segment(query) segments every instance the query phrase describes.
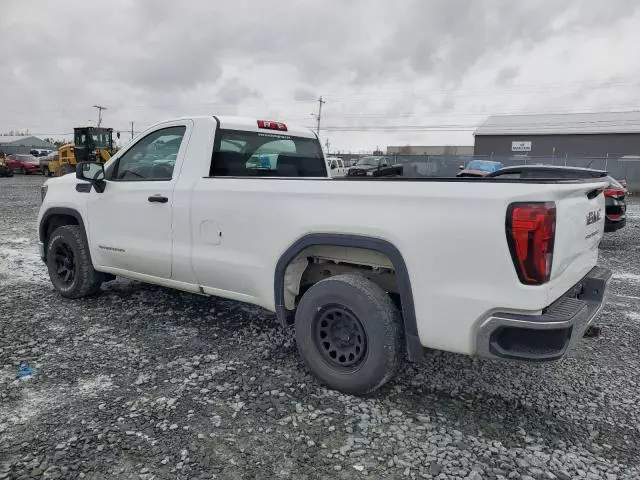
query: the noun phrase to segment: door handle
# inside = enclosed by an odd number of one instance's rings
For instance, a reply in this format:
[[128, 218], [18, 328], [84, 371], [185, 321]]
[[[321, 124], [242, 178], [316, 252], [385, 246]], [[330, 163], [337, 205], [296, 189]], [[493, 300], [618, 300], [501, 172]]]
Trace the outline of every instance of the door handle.
[[159, 194], [157, 194], [155, 195], [149, 196], [148, 199], [149, 202], [162, 203], [166, 203], [168, 202], [168, 198]]

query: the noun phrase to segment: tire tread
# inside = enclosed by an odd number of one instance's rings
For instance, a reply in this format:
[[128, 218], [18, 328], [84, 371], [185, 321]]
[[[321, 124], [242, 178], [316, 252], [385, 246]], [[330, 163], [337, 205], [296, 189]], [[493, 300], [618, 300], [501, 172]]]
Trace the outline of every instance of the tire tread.
[[[83, 229], [77, 225], [64, 225], [53, 231], [48, 243], [48, 249], [56, 239], [61, 237], [67, 243], [73, 242], [76, 249], [77, 274], [80, 280], [79, 284], [75, 285], [73, 289], [65, 292], [57, 289], [62, 296], [75, 299], [95, 295], [100, 289], [102, 282], [102, 275], [93, 268], [88, 246]], [[47, 256], [51, 256], [50, 250]]]
[[[403, 325], [400, 313], [390, 296], [379, 286], [375, 283], [361, 275], [355, 274], [343, 274], [324, 279], [313, 285], [305, 294], [300, 302], [296, 316], [296, 338], [299, 350], [308, 368], [318, 377], [321, 369], [325, 367], [315, 360], [310, 352], [305, 352], [304, 349], [314, 348], [313, 341], [304, 337], [307, 325], [301, 322], [312, 322], [311, 318], [301, 318], [307, 310], [307, 303], [313, 303], [314, 292], [328, 288], [353, 288], [363, 295], [374, 308], [377, 314], [376, 319], [382, 321], [383, 334], [385, 342], [384, 352], [379, 352], [384, 358], [375, 360], [381, 360], [382, 372], [378, 372], [365, 378], [358, 378], [355, 374], [348, 385], [332, 385], [320, 378], [331, 387], [338, 389], [346, 393], [364, 395], [369, 394], [377, 390], [395, 376], [404, 360], [405, 343], [403, 339]], [[367, 335], [372, 335], [370, 330]]]

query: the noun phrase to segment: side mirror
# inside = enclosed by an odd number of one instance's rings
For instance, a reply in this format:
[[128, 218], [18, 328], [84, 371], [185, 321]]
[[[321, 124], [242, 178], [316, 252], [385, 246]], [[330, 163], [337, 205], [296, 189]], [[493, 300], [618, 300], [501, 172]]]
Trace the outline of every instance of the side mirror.
[[76, 178], [78, 179], [87, 181], [94, 185], [98, 193], [102, 193], [104, 191], [105, 183], [105, 179], [104, 164], [97, 162], [81, 162], [77, 164], [76, 171]]
[[464, 168], [464, 165], [460, 165], [459, 168], [459, 170], [464, 170], [465, 166]]

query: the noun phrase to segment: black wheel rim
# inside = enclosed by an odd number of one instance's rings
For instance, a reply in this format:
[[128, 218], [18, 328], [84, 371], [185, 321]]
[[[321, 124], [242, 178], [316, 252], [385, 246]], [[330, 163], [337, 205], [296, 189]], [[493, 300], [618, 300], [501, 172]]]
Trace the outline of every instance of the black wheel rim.
[[70, 247], [66, 244], [61, 244], [55, 247], [54, 255], [56, 274], [59, 280], [64, 286], [68, 286], [72, 284], [76, 275], [76, 268], [75, 257]]
[[345, 369], [352, 369], [358, 366], [364, 359], [367, 348], [367, 339], [363, 327], [356, 315], [345, 307], [337, 306], [328, 306], [318, 312], [314, 320], [313, 336], [316, 346], [326, 361], [332, 366]]

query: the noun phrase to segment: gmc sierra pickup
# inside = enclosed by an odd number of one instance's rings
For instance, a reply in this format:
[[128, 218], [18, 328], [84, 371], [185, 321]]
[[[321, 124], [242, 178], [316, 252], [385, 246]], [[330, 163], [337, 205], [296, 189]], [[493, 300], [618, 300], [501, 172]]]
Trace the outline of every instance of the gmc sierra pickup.
[[604, 224], [604, 189], [608, 183], [599, 179], [569, 180], [527, 180], [523, 179], [330, 177], [318, 138], [310, 130], [277, 122], [226, 117], [207, 116], [173, 120], [150, 127], [106, 163], [80, 162], [75, 174], [48, 180], [42, 188], [43, 201], [38, 218], [41, 255], [56, 289], [63, 297], [78, 298], [98, 293], [101, 283], [120, 276], [204, 295], [218, 296], [254, 304], [275, 312], [282, 325], [294, 322], [297, 347], [309, 370], [324, 384], [347, 393], [363, 394], [374, 391], [392, 378], [404, 359], [420, 360], [424, 347], [493, 358], [539, 361], [560, 359], [580, 337], [602, 307], [610, 272], [595, 265]]

